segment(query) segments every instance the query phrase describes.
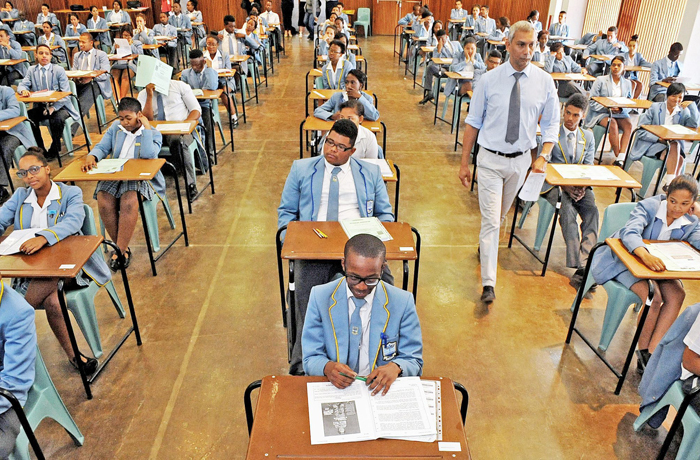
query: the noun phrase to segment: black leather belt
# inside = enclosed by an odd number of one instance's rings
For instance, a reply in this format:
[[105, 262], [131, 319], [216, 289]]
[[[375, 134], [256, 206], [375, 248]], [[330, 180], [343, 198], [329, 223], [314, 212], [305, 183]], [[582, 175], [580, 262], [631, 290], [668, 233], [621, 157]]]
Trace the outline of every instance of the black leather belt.
[[499, 156], [500, 156], [508, 158], [515, 158], [520, 156], [524, 154], [524, 152], [509, 152], [509, 153], [491, 150], [484, 148], [488, 151]]

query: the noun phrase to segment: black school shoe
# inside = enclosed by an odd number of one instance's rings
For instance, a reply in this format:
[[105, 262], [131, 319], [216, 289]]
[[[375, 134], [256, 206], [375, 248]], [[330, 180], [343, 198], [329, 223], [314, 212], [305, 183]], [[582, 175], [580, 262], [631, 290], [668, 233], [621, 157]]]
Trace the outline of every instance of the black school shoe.
[[[89, 357], [79, 352], [80, 357], [85, 358], [86, 362], [83, 363], [83, 367], [86, 375], [89, 377], [93, 375], [96, 371], [98, 366], [98, 360], [94, 358]], [[78, 369], [78, 365], [75, 358], [69, 360], [70, 364], [76, 369]]]
[[637, 350], [637, 374], [643, 375], [649, 360], [652, 354], [647, 349]]
[[494, 288], [491, 286], [485, 286], [484, 285], [482, 294], [480, 300], [485, 303], [492, 303], [495, 299], [496, 298]]

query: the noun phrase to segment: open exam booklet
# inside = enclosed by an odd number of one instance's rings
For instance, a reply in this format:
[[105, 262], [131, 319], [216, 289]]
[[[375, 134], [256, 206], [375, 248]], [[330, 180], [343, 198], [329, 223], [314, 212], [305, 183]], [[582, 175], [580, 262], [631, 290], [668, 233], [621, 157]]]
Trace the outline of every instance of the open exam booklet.
[[385, 396], [379, 394], [372, 396], [368, 386], [363, 381], [356, 381], [348, 388], [338, 389], [329, 382], [319, 382], [307, 383], [311, 445], [362, 441], [385, 438], [432, 442], [436, 440], [441, 429], [438, 423], [441, 418], [439, 381], [423, 381], [418, 377], [404, 377], [396, 379]]

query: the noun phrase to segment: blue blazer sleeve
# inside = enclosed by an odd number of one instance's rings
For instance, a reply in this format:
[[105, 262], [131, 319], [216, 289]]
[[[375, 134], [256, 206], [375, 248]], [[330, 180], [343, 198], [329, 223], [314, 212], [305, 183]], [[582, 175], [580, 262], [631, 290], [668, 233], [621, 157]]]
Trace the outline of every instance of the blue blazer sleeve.
[[69, 236], [80, 233], [85, 216], [83, 205], [82, 191], [79, 187], [73, 186], [63, 186], [62, 191], [63, 195], [62, 200], [66, 200], [66, 212], [64, 218], [48, 229], [37, 232], [37, 236], [44, 236], [51, 246]]
[[0, 235], [4, 234], [8, 227], [14, 224], [17, 210], [21, 203], [26, 198], [26, 194], [21, 190], [24, 190], [17, 188], [11, 198], [0, 207]]
[[658, 60], [654, 62], [651, 66], [650, 75], [650, 81], [649, 85], [651, 86], [662, 80], [666, 77], [665, 72], [663, 72], [661, 62], [663, 62], [663, 58], [662, 60]]
[[420, 376], [422, 373], [422, 336], [413, 296], [409, 293], [404, 311], [400, 324], [399, 332], [398, 355], [392, 360], [402, 368], [404, 376]]
[[286, 180], [282, 194], [280, 204], [278, 208], [278, 229], [288, 224], [292, 221], [298, 220], [299, 213], [300, 187], [300, 181], [298, 177], [297, 164], [295, 161], [291, 167], [290, 172]]
[[17, 92], [19, 93], [25, 90], [30, 91], [32, 91], [31, 73], [32, 72], [28, 71], [20, 83], [17, 87]]
[[302, 332], [303, 366], [306, 374], [312, 376], [323, 376], [325, 365], [330, 361], [327, 354], [324, 342], [325, 335], [320, 311], [322, 299], [319, 299], [317, 287], [313, 287], [311, 291], [308, 304]]
[[12, 118], [20, 116], [20, 109], [19, 102], [14, 95], [8, 91], [7, 97], [3, 94], [5, 104], [2, 105], [6, 106], [0, 111], [0, 121], [3, 121]]
[[[603, 81], [600, 77], [595, 80], [591, 89], [590, 96], [593, 97], [601, 95], [601, 89], [603, 85]], [[607, 110], [604, 107], [591, 99], [590, 102], [590, 110], [597, 112], [602, 112]]]
[[698, 128], [700, 116], [696, 103], [690, 103], [686, 109], [684, 109], [679, 120], [679, 124], [693, 129]]
[[384, 183], [380, 172], [378, 166], [374, 165], [368, 165], [369, 166], [373, 166], [376, 170], [373, 175], [375, 195], [375, 200], [373, 212], [373, 216], [384, 222], [394, 222], [395, 220], [389, 198], [386, 185]]
[[321, 119], [325, 120], [329, 120], [335, 112], [335, 102], [333, 97], [331, 97], [320, 106], [314, 110], [314, 116]]
[[146, 129], [142, 130], [140, 156], [141, 158], [150, 159], [158, 158], [159, 153], [162, 145], [162, 134], [157, 129], [153, 128], [151, 129]]
[[[34, 381], [37, 340], [34, 318], [34, 310], [23, 297], [8, 287], [2, 287], [3, 292], [1, 301], [3, 312], [0, 316], [0, 326], [3, 339], [3, 368], [0, 372], [0, 387], [11, 391], [21, 404], [26, 404], [27, 395]], [[0, 398], [0, 412], [4, 412], [10, 408], [10, 403], [4, 398]]]
[[119, 121], [115, 121], [105, 133], [99, 143], [92, 148], [90, 155], [94, 156], [98, 162], [103, 159], [112, 154], [112, 147], [114, 144], [114, 140], [117, 130], [118, 132]]
[[[658, 104], [657, 107], [652, 106], [641, 115], [639, 121], [638, 126], [647, 125], [656, 125], [660, 124], [658, 120], [654, 120], [654, 114], [657, 113], [658, 105], [662, 105], [664, 106], [667, 104], [664, 102], [653, 103]], [[636, 138], [642, 141], [646, 141], [652, 143], [656, 142], [660, 139], [653, 134], [643, 129], [638, 131]], [[666, 110], [665, 107], [661, 109]]]
[[554, 71], [553, 69], [555, 60], [555, 56], [554, 56], [550, 54], [550, 55], [545, 56], [545, 61], [544, 65], [543, 70], [548, 73], [552, 73]]
[[595, 154], [595, 150], [596, 150], [593, 132], [589, 130], [584, 130], [585, 136], [587, 141], [583, 155], [584, 155], [583, 164], [594, 165]]
[[374, 101], [373, 97], [368, 94], [363, 92], [361, 98], [358, 100], [362, 103], [364, 110], [364, 118], [370, 121], [374, 121], [379, 119], [380, 115], [378, 111], [374, 105]]
[[644, 246], [642, 234], [643, 234], [645, 228], [654, 221], [655, 216], [650, 214], [642, 204], [643, 201], [636, 205], [632, 212], [628, 221], [620, 231], [619, 235], [623, 244], [631, 254], [639, 247]]

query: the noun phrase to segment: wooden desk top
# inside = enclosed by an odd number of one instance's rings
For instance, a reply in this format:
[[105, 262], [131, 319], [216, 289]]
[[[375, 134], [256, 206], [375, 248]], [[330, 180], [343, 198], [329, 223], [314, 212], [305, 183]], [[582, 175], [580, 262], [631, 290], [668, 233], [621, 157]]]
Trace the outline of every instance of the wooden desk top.
[[83, 266], [103, 241], [103, 236], [88, 236], [72, 235], [52, 246], [45, 246], [33, 255], [17, 254], [0, 257], [0, 275], [5, 278], [17, 278], [21, 277], [36, 278], [73, 278], [78, 275]]
[[20, 59], [9, 59], [3, 62], [0, 62], [0, 66], [13, 66], [23, 62], [27, 62], [27, 59], [22, 58]]
[[[650, 269], [635, 255], [630, 253], [623, 244], [619, 238], [607, 238], [605, 242], [624, 264], [635, 277], [642, 279], [675, 279], [700, 280], [700, 272], [684, 271], [670, 271], [666, 270], [661, 272], [656, 272]], [[660, 241], [644, 240], [645, 243], [664, 242], [669, 241]]]
[[604, 168], [613, 172], [620, 180], [604, 180], [576, 179], [564, 179], [554, 167], [548, 163], [546, 181], [551, 185], [557, 186], [596, 187], [609, 187], [633, 189], [640, 189], [642, 185], [621, 168], [617, 166], [607, 165], [597, 165], [591, 167], [598, 168]]
[[309, 415], [307, 393], [307, 382], [327, 382], [326, 377], [300, 377], [284, 375], [263, 377], [255, 411], [255, 417], [247, 452], [247, 459], [284, 458], [327, 460], [342, 458], [347, 459], [377, 459], [388, 460], [392, 459], [437, 460], [470, 459], [470, 452], [461, 419], [456, 393], [451, 380], [446, 378], [433, 378], [441, 382], [441, 393], [443, 442], [459, 442], [462, 452], [440, 452], [438, 442], [428, 443], [387, 439], [339, 444], [310, 445]]
[[488, 37], [489, 34], [487, 33], [481, 32], [477, 32], [479, 33], [474, 34], [480, 37]]
[[93, 79], [103, 74], [107, 73], [107, 71], [101, 70], [94, 70], [89, 72], [89, 74], [83, 75], [75, 75], [74, 72], [83, 72], [85, 71], [75, 70], [69, 70], [71, 71], [66, 71], [66, 76], [70, 79], [79, 79], [86, 78]]
[[488, 43], [495, 46], [505, 46], [505, 40], [498, 41], [494, 40], [487, 40]]
[[[700, 91], [700, 84], [690, 82], [688, 83], [683, 83], [687, 91]], [[667, 88], [669, 87], [671, 83], [661, 81], [654, 83]]]
[[646, 72], [650, 72], [650, 67], [638, 66], [626, 66], [624, 70], [627, 71]]
[[156, 159], [130, 159], [124, 165], [123, 170], [110, 174], [89, 174], [80, 170], [85, 160], [78, 159], [73, 161], [64, 168], [53, 180], [60, 182], [68, 182], [73, 181], [94, 182], [106, 180], [111, 181], [138, 181], [151, 180], [162, 167], [165, 163], [165, 159], [158, 158]]
[[388, 163], [390, 170], [391, 168], [392, 175], [391, 177], [385, 176], [383, 176], [384, 183], [385, 182], [396, 182], [398, 181], [396, 169], [394, 164], [392, 160], [386, 159], [388, 160], [384, 160]]
[[350, 44], [352, 45], [348, 45], [347, 48], [349, 50], [360, 50], [359, 45], [355, 44]]
[[156, 41], [169, 41], [177, 39], [177, 37], [175, 36], [156, 36], [154, 37]]
[[309, 76], [317, 77], [318, 76], [322, 76], [322, 70], [320, 69], [313, 69], [309, 72]]
[[219, 89], [215, 90], [202, 90], [203, 94], [203, 95], [200, 96], [198, 95], [195, 97], [199, 100], [210, 100], [219, 99], [222, 93], [223, 93], [223, 89]]
[[434, 57], [430, 60], [432, 60], [432, 62], [438, 65], [448, 65], [452, 64], [453, 59], [451, 58], [444, 58]]
[[160, 48], [165, 46], [165, 43], [156, 43], [154, 44], [146, 44], [142, 45], [142, 49], [145, 50], [152, 50]]
[[465, 23], [466, 21], [466, 19], [449, 19], [449, 22], [452, 23]]
[[560, 73], [556, 72], [550, 74], [555, 81], [595, 81], [595, 77], [587, 74], [577, 73]]
[[241, 63], [246, 62], [249, 58], [250, 60], [250, 56], [246, 55], [234, 55], [230, 56], [231, 63]]
[[219, 77], [224, 78], [229, 78], [234, 77], [236, 73], [236, 69], [225, 69], [225, 71], [221, 71], [217, 70], [217, 73]]
[[550, 35], [549, 38], [550, 40], [554, 40], [567, 41], [575, 40], [574, 38], [565, 36]]
[[109, 29], [87, 29], [87, 32], [94, 33], [110, 32], [109, 31]]
[[[326, 100], [330, 99], [332, 95], [336, 93], [343, 92], [343, 90], [333, 89], [313, 89], [309, 95], [309, 99], [314, 100]], [[369, 90], [363, 90], [362, 92], [367, 94], [371, 96], [375, 96], [373, 92]]]
[[565, 45], [568, 47], [574, 50], [577, 50], [582, 51], [587, 49], [588, 47], [587, 45], [581, 44], [575, 44], [571, 45]]
[[20, 20], [17, 18], [5, 18], [1, 20], [7, 23], [14, 22]]
[[[21, 49], [26, 52], [34, 52], [36, 51], [36, 47], [34, 46], [22, 46]], [[58, 45], [52, 45], [54, 46], [50, 46], [50, 48], [52, 51], [57, 49], [60, 48]]]
[[591, 58], [602, 61], [606, 61], [610, 60], [616, 56], [613, 55], [590, 55]]
[[198, 26], [203, 25], [206, 23], [202, 22], [191, 22], [192, 27], [193, 26]]
[[435, 50], [437, 48], [434, 46], [421, 46], [420, 50], [426, 53], [429, 53]]
[[694, 134], [678, 134], [673, 132], [667, 128], [661, 125], [642, 125], [641, 128], [660, 138], [662, 140], [678, 140], [691, 141], [700, 140], [700, 129], [695, 129], [687, 128], [696, 133]]
[[132, 54], [120, 57], [115, 54], [109, 54], [108, 57], [109, 61], [123, 61], [121, 60], [130, 61], [138, 58], [138, 55], [134, 54]]
[[62, 37], [61, 37], [64, 41], [69, 40], [79, 40], [80, 37], [78, 36], [64, 36]]
[[11, 129], [27, 119], [27, 117], [23, 116], [18, 116], [20, 117], [16, 117], [0, 121], [0, 132], [3, 132], [8, 130]]
[[543, 63], [539, 61], [533, 61], [535, 60], [531, 61], [531, 64], [539, 68], [543, 68], [544, 66], [544, 64]]
[[629, 108], [648, 109], [652, 106], [652, 102], [648, 100], [636, 99], [630, 99], [634, 102], [631, 104], [619, 104], [607, 97], [601, 97], [597, 96], [591, 98], [591, 99], [607, 108]]
[[[302, 260], [339, 260], [343, 257], [344, 247], [348, 239], [339, 222], [294, 221], [289, 223], [281, 256], [285, 259]], [[386, 260], [416, 260], [417, 255], [410, 225], [406, 223], [384, 222], [383, 224], [388, 232], [392, 235], [393, 240], [384, 242], [387, 251]], [[319, 238], [312, 229], [320, 229], [329, 238]]]
[[13, 31], [13, 34], [17, 35], [21, 35], [31, 33], [35, 33], [32, 31], [27, 30], [25, 31]]
[[30, 96], [26, 97], [20, 96], [17, 92], [16, 96], [19, 101], [27, 103], [37, 103], [56, 102], [62, 99], [71, 95], [71, 92], [65, 92], [53, 91], [50, 96], [39, 97], [32, 95], [36, 93], [30, 93]]
[[188, 121], [150, 121], [150, 124], [156, 129], [159, 125], [166, 126], [164, 125], [181, 124], [189, 124], [189, 131], [186, 131], [162, 129], [159, 130], [162, 135], [180, 135], [191, 134], [197, 126], [197, 120], [192, 120]]
[[[405, 29], [404, 28], [403, 33], [410, 35], [415, 34], [415, 30]], [[405, 25], [404, 27], [406, 27]]]
[[457, 72], [456, 72], [449, 71], [445, 73], [446, 76], [451, 79], [464, 80], [468, 80], [470, 79], [462, 75]]
[[90, 13], [90, 11], [89, 9], [79, 10], [61, 9], [60, 9], [52, 11], [55, 13], [67, 14], [72, 13]]
[[108, 26], [111, 28], [119, 28], [128, 24], [131, 24], [129, 23], [108, 23]]
[[[306, 117], [303, 127], [303, 131], [315, 131], [313, 130], [327, 131], [331, 129], [335, 121], [333, 120], [323, 120], [319, 118], [312, 116]], [[382, 126], [380, 120], [373, 121], [365, 120], [361, 125], [373, 132], [377, 132], [382, 130]]]

